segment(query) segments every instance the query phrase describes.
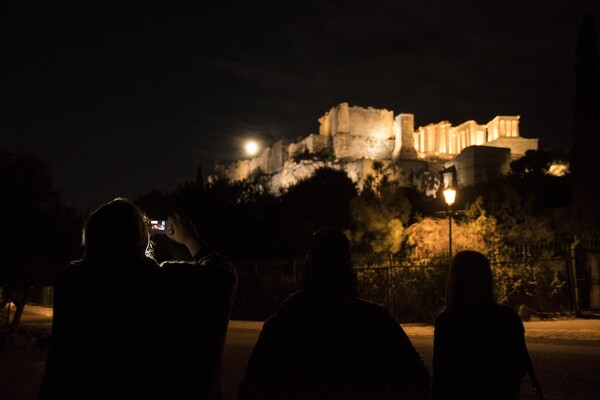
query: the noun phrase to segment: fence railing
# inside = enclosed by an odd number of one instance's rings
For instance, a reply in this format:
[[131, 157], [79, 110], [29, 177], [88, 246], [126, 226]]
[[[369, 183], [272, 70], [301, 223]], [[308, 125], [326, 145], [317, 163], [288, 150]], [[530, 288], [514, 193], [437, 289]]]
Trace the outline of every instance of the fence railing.
[[[565, 242], [507, 244], [489, 256], [494, 273], [498, 298], [516, 308], [528, 308], [534, 311], [555, 311], [567, 309], [577, 310], [580, 304], [578, 288], [583, 284], [577, 269], [581, 269], [581, 262], [577, 263], [574, 244]], [[410, 253], [397, 253], [352, 252], [352, 261], [357, 275], [359, 294], [368, 299], [385, 305], [393, 315], [402, 320], [431, 320], [444, 304], [445, 289], [450, 262], [448, 255], [422, 255], [418, 257]], [[303, 256], [293, 259], [257, 260], [234, 263], [238, 271], [238, 293], [233, 312], [233, 318], [262, 319], [272, 314], [287, 296], [300, 288], [305, 269]], [[41, 287], [36, 290], [39, 304], [52, 305], [52, 287]], [[595, 243], [586, 243], [586, 248], [600, 249], [600, 240]]]

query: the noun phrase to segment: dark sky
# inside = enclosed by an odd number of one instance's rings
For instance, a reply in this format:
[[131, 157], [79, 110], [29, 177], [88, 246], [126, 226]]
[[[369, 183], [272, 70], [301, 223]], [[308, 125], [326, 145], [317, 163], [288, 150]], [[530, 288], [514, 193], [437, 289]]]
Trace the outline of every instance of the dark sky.
[[497, 114], [521, 115], [521, 134], [527, 137], [539, 137], [542, 148], [570, 146], [575, 82], [574, 68], [577, 31], [583, 15], [600, 10], [598, 0], [411, 1], [389, 0], [359, 1], [163, 1], [79, 1], [13, 2], [0, 4], [1, 61], [3, 66], [0, 111], [0, 144], [41, 154], [53, 168], [57, 185], [63, 188], [65, 197], [80, 206], [95, 206], [117, 195], [135, 197], [152, 189], [171, 190], [182, 181], [194, 179], [198, 164], [241, 157], [241, 142], [250, 136], [270, 143], [281, 138], [294, 138], [318, 131], [318, 118], [330, 107], [341, 102], [414, 113], [417, 125], [447, 120], [455, 124], [472, 119], [484, 124]]

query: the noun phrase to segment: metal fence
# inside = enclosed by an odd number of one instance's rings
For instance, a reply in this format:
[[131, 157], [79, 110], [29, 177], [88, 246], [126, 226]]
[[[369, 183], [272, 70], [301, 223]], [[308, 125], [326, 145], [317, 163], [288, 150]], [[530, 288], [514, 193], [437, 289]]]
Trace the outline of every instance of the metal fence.
[[[386, 306], [395, 317], [404, 321], [432, 321], [443, 307], [446, 285], [451, 257], [421, 254], [417, 257], [412, 254], [366, 253], [354, 253], [352, 257], [358, 278], [359, 292], [362, 296]], [[491, 262], [495, 280], [496, 295], [499, 301], [508, 304], [516, 309], [525, 317], [534, 312], [564, 311], [574, 308], [575, 301], [572, 296], [574, 279], [571, 275], [572, 260], [569, 253], [571, 247], [569, 243], [559, 242], [506, 245], [487, 255]]]
[[[597, 254], [600, 261], [600, 240], [584, 242], [553, 242], [505, 245], [488, 255], [493, 269], [498, 300], [508, 304], [523, 313], [570, 310], [578, 312], [596, 304], [589, 301], [600, 288], [597, 276], [589, 272], [589, 263], [586, 258], [589, 253]], [[372, 301], [385, 305], [394, 316], [403, 321], [432, 321], [443, 306], [450, 258], [426, 254], [415, 255], [410, 253], [400, 254], [364, 252], [353, 252], [352, 259], [357, 276], [359, 294]], [[304, 257], [294, 259], [262, 260], [235, 263], [238, 273], [238, 293], [232, 317], [242, 319], [263, 319], [272, 314], [287, 296], [300, 288], [304, 271]], [[52, 305], [53, 287], [39, 287], [32, 290], [32, 301], [39, 304]]]
[[[352, 252], [352, 261], [357, 275], [358, 291], [362, 297], [384, 305], [397, 318], [403, 321], [432, 321], [443, 306], [450, 260], [448, 256], [401, 254], [365, 252]], [[572, 309], [575, 303], [571, 296], [573, 287], [570, 273], [572, 261], [569, 255], [571, 244], [558, 242], [505, 245], [502, 249], [488, 255], [491, 261], [495, 278], [497, 299], [524, 313], [559, 311]], [[248, 262], [236, 263], [239, 278], [238, 295], [233, 313], [235, 318], [267, 318], [287, 296], [300, 288], [304, 271], [304, 258], [286, 260], [259, 260]]]

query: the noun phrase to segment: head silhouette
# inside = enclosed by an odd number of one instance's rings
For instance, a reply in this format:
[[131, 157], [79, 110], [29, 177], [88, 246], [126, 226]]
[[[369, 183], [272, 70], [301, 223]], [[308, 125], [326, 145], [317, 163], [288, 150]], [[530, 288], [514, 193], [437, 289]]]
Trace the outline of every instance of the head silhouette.
[[460, 251], [454, 258], [451, 265], [446, 295], [446, 308], [449, 309], [459, 308], [464, 309], [476, 309], [489, 307], [495, 304], [493, 293], [493, 282], [491, 269], [489, 261], [483, 254], [473, 251]]
[[323, 294], [340, 295], [354, 293], [355, 279], [351, 261], [350, 244], [348, 239], [342, 232], [334, 230], [319, 230], [310, 236], [306, 260], [306, 274], [305, 285], [306, 289], [313, 290]]
[[85, 222], [83, 233], [84, 259], [93, 260], [120, 258], [143, 258], [147, 254], [149, 247], [149, 236], [147, 219], [142, 211], [134, 204], [126, 199], [118, 198], [103, 205], [92, 213]]

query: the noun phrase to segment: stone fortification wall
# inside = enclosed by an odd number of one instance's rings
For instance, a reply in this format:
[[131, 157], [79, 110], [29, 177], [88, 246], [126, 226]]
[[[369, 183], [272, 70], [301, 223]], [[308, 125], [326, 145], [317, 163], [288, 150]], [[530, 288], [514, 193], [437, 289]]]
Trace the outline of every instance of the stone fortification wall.
[[365, 108], [353, 106], [349, 108], [349, 129], [348, 133], [353, 136], [370, 137], [381, 140], [395, 139], [393, 128], [394, 124], [394, 116], [393, 112], [386, 109], [376, 109], [371, 107]]
[[330, 138], [312, 134], [296, 143], [284, 140], [277, 141], [270, 147], [265, 148], [258, 156], [249, 159], [234, 161], [227, 165], [220, 164], [216, 164], [214, 174], [220, 178], [232, 181], [240, 181], [248, 178], [250, 174], [259, 168], [265, 173], [270, 174], [276, 173], [287, 167], [287, 163], [295, 154], [307, 151], [310, 153], [316, 153], [330, 146]]
[[[259, 169], [266, 173], [271, 173], [277, 168], [281, 169], [283, 165], [283, 153], [282, 149], [283, 145], [280, 140], [272, 147], [265, 148], [259, 155], [253, 158], [235, 161], [225, 165], [218, 163], [215, 166], [214, 175], [222, 179], [226, 179], [233, 182], [240, 181], [247, 179], [255, 170]], [[273, 151], [274, 148], [280, 151]]]
[[250, 173], [259, 168], [264, 172], [268, 173], [269, 165], [269, 159], [273, 150], [269, 147], [267, 147], [257, 156], [253, 158], [249, 159], [249, 165]]
[[312, 134], [299, 141], [298, 142], [289, 144], [287, 149], [288, 157], [292, 157], [297, 154], [301, 154], [306, 152], [311, 153], [317, 153], [330, 146], [331, 144], [330, 137]]
[[269, 150], [266, 169], [263, 171], [267, 173], [272, 173], [281, 170], [288, 159], [289, 155], [288, 147], [290, 146], [290, 141], [280, 140], [273, 144]]
[[319, 130], [319, 134], [323, 136], [333, 136], [339, 133], [348, 133], [350, 129], [350, 124], [349, 107], [348, 103], [341, 103], [338, 105], [333, 107], [320, 118], [319, 119], [320, 126]]
[[456, 172], [457, 184], [462, 187], [471, 186], [478, 183], [488, 181], [500, 175], [508, 172], [511, 159], [511, 149], [485, 146], [471, 146], [466, 148], [457, 156], [452, 160], [445, 164], [446, 169], [454, 166]]
[[333, 137], [333, 148], [336, 158], [343, 160], [347, 160], [360, 159], [365, 157], [377, 160], [382, 160], [391, 159], [395, 144], [394, 139], [380, 140], [369, 137], [346, 135], [338, 135]]
[[535, 138], [511, 137], [501, 137], [497, 139], [486, 143], [486, 146], [506, 148], [510, 149], [511, 154], [513, 159], [517, 159], [524, 155], [527, 150], [538, 150], [539, 146], [539, 139]]
[[393, 112], [385, 109], [365, 108], [354, 106], [350, 107], [347, 103], [341, 103], [329, 111], [319, 119], [320, 125], [320, 135], [333, 138], [332, 143], [335, 157], [344, 160], [368, 157], [376, 159], [391, 159], [395, 144], [394, 121]]
[[395, 144], [393, 152], [393, 157], [408, 160], [417, 158], [417, 153], [415, 148], [414, 135], [414, 114], [406, 113], [402, 113], [395, 118], [393, 127], [395, 139]]

